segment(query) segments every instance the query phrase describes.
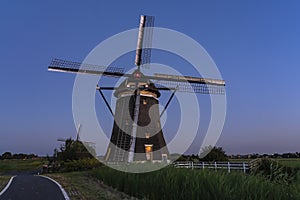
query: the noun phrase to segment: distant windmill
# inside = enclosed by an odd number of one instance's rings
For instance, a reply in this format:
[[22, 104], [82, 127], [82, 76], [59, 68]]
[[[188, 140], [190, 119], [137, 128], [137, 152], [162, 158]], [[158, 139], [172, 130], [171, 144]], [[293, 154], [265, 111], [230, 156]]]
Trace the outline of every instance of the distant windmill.
[[[77, 132], [76, 135], [75, 139], [77, 139], [74, 141], [79, 141], [80, 135], [79, 137], [81, 126], [81, 124], [78, 124]], [[64, 142], [69, 139], [59, 138], [58, 137], [57, 141]]]
[[[168, 159], [169, 154], [164, 137], [162, 132], [160, 119], [174, 96], [175, 92], [189, 92], [207, 94], [224, 94], [225, 81], [213, 79], [187, 76], [181, 76], [166, 74], [155, 74], [152, 76], [146, 75], [141, 72], [140, 66], [144, 66], [150, 64], [151, 48], [149, 48], [152, 39], [152, 29], [154, 21], [154, 17], [148, 16], [141, 16], [139, 30], [135, 61], [137, 68], [132, 74], [123, 73], [123, 69], [112, 67], [105, 68], [100, 66], [57, 59], [53, 59], [47, 70], [62, 72], [91, 74], [112, 77], [114, 78], [127, 77], [118, 87], [107, 87], [97, 86], [96, 88], [99, 92], [109, 110], [114, 117], [114, 123], [112, 131], [111, 140], [104, 159], [108, 162], [129, 162], [150, 160], [148, 161], [158, 160], [162, 161]], [[158, 99], [160, 96], [160, 90], [169, 90], [173, 91], [161, 114], [157, 105], [159, 105]], [[115, 115], [101, 90], [115, 90], [114, 95], [117, 98]], [[151, 107], [151, 119], [148, 115]], [[142, 127], [148, 126], [146, 130]], [[147, 45], [148, 48], [142, 48]]]
[[[95, 143], [93, 142], [86, 141], [82, 141], [80, 138], [80, 132], [82, 125], [80, 124], [78, 124], [77, 132], [76, 134], [75, 141], [78, 142], [78, 141], [83, 143], [87, 144], [92, 147], [95, 148]], [[70, 138], [66, 139], [62, 138], [58, 138], [57, 141], [64, 142], [65, 142], [69, 139], [72, 139]]]

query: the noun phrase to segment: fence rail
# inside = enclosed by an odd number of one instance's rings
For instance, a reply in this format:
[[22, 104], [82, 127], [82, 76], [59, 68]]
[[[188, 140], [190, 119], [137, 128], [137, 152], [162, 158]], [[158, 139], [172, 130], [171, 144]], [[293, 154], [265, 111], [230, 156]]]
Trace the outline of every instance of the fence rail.
[[173, 163], [173, 166], [177, 168], [181, 168], [200, 169], [215, 169], [213, 170], [226, 169], [230, 174], [231, 170], [240, 170], [246, 173], [250, 171], [250, 167], [249, 163], [245, 162], [234, 162], [236, 163], [230, 162], [210, 162], [212, 163], [206, 162], [177, 162]]

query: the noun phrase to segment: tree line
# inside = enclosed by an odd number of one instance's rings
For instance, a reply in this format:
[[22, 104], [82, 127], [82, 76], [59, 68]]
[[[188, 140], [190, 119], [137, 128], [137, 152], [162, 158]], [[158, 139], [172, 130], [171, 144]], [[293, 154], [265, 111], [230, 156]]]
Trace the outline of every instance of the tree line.
[[179, 161], [187, 161], [198, 162], [203, 161], [207, 162], [222, 161], [228, 161], [228, 157], [222, 147], [213, 147], [209, 146], [202, 149], [202, 153], [198, 154], [186, 155], [182, 155], [176, 160]]
[[0, 160], [9, 159], [28, 159], [37, 158], [38, 156], [39, 155], [31, 154], [33, 153], [29, 154], [26, 154], [22, 153], [14, 154], [10, 152], [6, 152], [1, 155], [0, 156]]
[[242, 155], [236, 154], [238, 155], [232, 155], [228, 157], [238, 159], [240, 159], [238, 158], [243, 159], [248, 159], [265, 158], [276, 158], [274, 159], [279, 158], [300, 158], [300, 152], [297, 152], [293, 153], [286, 153], [278, 154], [280, 153], [268, 154], [250, 154]]

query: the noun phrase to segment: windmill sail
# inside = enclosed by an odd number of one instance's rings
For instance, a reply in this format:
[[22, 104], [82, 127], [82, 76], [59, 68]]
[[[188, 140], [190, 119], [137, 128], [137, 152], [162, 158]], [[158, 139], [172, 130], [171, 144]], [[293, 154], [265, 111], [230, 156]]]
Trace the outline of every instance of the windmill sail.
[[176, 88], [177, 91], [181, 92], [185, 92], [192, 93], [190, 92], [205, 94], [224, 94], [225, 92], [225, 81], [223, 80], [204, 78], [188, 76], [182, 76], [166, 74], [161, 74], [155, 73], [154, 76], [147, 76], [147, 78], [151, 80], [156, 86], [159, 90], [173, 90]]
[[212, 85], [200, 83], [196, 83], [182, 82], [175, 81], [157, 80], [152, 80], [152, 81], [159, 90], [175, 90], [179, 92], [193, 93], [208, 94], [217, 94], [221, 95], [225, 94], [225, 87], [223, 86]]
[[142, 58], [141, 63], [143, 67], [148, 68], [150, 67], [150, 62], [152, 46], [153, 31], [154, 21], [154, 17], [152, 16], [147, 16], [146, 18], [146, 22], [145, 26], [146, 28], [144, 34], [143, 45], [144, 47], [142, 51]]
[[153, 78], [152, 76], [151, 79], [161, 80], [170, 81], [183, 82], [196, 83], [212, 85], [225, 86], [225, 82], [224, 80], [212, 79], [208, 78], [204, 78], [188, 76], [180, 76], [176, 75], [162, 74], [155, 73]]
[[141, 65], [144, 67], [149, 67], [151, 54], [152, 40], [153, 35], [154, 17], [152, 16], [146, 16], [142, 15], [140, 19], [140, 24], [139, 29], [138, 40], [137, 45], [135, 62], [136, 66], [140, 66]]
[[116, 77], [127, 76], [122, 72], [124, 72], [124, 68], [114, 67], [109, 66], [109, 67], [102, 66], [91, 64], [77, 62], [64, 60], [60, 59], [54, 58], [51, 62], [47, 69], [50, 71], [62, 72], [71, 73], [78, 73], [89, 74], [100, 75]]

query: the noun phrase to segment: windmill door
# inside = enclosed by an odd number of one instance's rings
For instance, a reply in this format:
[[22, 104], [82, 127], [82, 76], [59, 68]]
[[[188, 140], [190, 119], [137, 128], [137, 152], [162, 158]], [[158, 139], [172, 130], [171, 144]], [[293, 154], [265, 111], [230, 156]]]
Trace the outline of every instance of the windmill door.
[[153, 159], [153, 144], [145, 144], [145, 148], [146, 158], [147, 161], [152, 161]]

